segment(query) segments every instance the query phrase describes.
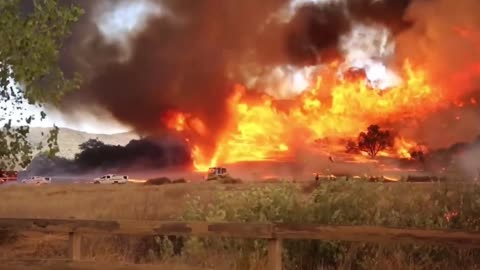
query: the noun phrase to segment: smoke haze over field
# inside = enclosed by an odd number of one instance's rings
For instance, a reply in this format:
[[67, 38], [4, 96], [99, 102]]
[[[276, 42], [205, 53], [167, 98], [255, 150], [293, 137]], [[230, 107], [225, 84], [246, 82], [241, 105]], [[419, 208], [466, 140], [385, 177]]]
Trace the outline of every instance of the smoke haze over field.
[[62, 176], [85, 175], [95, 173], [100, 174], [124, 172], [138, 172], [163, 169], [168, 168], [177, 168], [184, 169], [191, 164], [191, 159], [188, 148], [179, 139], [162, 137], [164, 138], [148, 138], [132, 140], [124, 146], [106, 144], [98, 140], [92, 139], [85, 142], [80, 145], [80, 152], [76, 154], [74, 158], [55, 157], [51, 159], [44, 155], [40, 154], [34, 158], [24, 174], [28, 176], [41, 175]]

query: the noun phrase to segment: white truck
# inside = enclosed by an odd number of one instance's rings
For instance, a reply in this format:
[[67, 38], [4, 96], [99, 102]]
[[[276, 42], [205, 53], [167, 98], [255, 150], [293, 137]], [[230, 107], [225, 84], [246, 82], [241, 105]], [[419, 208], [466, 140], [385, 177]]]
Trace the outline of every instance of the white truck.
[[23, 184], [34, 184], [38, 185], [45, 184], [49, 184], [53, 181], [52, 180], [50, 177], [36, 176], [32, 176], [32, 177], [25, 179], [24, 179], [20, 182]]
[[125, 175], [121, 176], [113, 174], [108, 174], [101, 177], [97, 178], [96, 177], [93, 181], [94, 184], [125, 184], [128, 182], [129, 178], [129, 177]]

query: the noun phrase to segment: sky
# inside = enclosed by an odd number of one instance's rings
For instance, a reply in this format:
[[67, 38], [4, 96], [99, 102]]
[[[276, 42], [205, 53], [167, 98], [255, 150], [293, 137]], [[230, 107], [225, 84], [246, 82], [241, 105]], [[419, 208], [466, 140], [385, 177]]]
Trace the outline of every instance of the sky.
[[[31, 127], [52, 127], [55, 125], [59, 127], [72, 129], [97, 134], [111, 134], [125, 132], [129, 131], [129, 128], [112, 119], [99, 122], [94, 113], [83, 113], [74, 117], [67, 117], [63, 115], [58, 111], [54, 109], [44, 109], [47, 113], [47, 118], [41, 121], [39, 115], [42, 110], [36, 106], [27, 105], [23, 105], [21, 109], [16, 109], [16, 106], [6, 103], [1, 106], [6, 108], [12, 113], [10, 117], [15, 125], [19, 119], [23, 119], [21, 114], [26, 115], [37, 115], [36, 119], [31, 123]], [[139, 0], [134, 2], [125, 2], [119, 5], [114, 9], [107, 12], [103, 12], [103, 15], [98, 17], [96, 22], [100, 30], [110, 41], [126, 45], [128, 41], [128, 35], [142, 25], [144, 19], [150, 14], [159, 12], [159, 8], [151, 4], [145, 0]], [[0, 124], [4, 124], [7, 120], [0, 121]], [[100, 5], [100, 13], [102, 11]]]

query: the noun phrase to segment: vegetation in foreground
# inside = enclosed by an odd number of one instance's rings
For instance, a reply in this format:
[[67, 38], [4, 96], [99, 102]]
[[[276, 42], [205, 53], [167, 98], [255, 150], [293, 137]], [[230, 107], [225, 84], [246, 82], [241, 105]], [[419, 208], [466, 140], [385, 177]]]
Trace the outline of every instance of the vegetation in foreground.
[[[0, 169], [12, 169], [16, 167], [25, 167], [30, 163], [34, 148], [43, 149], [41, 144], [35, 147], [27, 139], [30, 125], [35, 118], [43, 119], [47, 116], [43, 111], [38, 114], [29, 112], [22, 106], [26, 103], [39, 106], [46, 103], [58, 105], [65, 94], [78, 88], [80, 83], [80, 75], [66, 76], [59, 67], [60, 50], [64, 47], [64, 42], [70, 35], [73, 25], [83, 13], [82, 9], [75, 5], [62, 5], [56, 0], [30, 1], [10, 0], [2, 0], [0, 4], [0, 52], [0, 160]], [[53, 156], [59, 151], [57, 139], [58, 129], [54, 128], [50, 133], [46, 141], [49, 156]]]
[[[320, 185], [310, 195], [300, 197], [301, 191], [289, 184], [251, 189], [237, 194], [223, 192], [219, 193], [214, 202], [206, 205], [200, 203], [200, 198], [189, 198], [189, 204], [182, 216], [184, 220], [254, 222], [276, 222], [353, 225], [375, 225], [412, 228], [439, 229], [457, 229], [478, 231], [480, 227], [480, 187], [476, 185], [459, 186], [450, 186], [442, 184], [426, 185], [405, 184], [391, 185], [339, 181]], [[435, 246], [408, 245], [386, 246], [338, 242], [300, 241], [285, 241], [284, 259], [285, 269], [478, 269], [480, 265], [480, 253], [476, 250], [464, 250]], [[238, 255], [234, 263], [241, 269], [251, 269], [261, 263], [266, 254], [266, 243], [260, 240], [202, 239], [191, 238], [187, 240], [185, 250], [188, 257], [203, 257], [202, 252], [216, 250]]]
[[[31, 188], [38, 201], [33, 212], [36, 217], [63, 217], [67, 215], [79, 218], [172, 219], [219, 222], [227, 221], [254, 222], [275, 222], [368, 225], [438, 229], [457, 229], [478, 231], [480, 226], [480, 187], [476, 185], [422, 184], [410, 184], [406, 183], [390, 184], [337, 181], [309, 187], [292, 184], [243, 184], [239, 185], [185, 184], [158, 186], [142, 186], [100, 187], [95, 193], [90, 186], [76, 186], [70, 190], [60, 187]], [[415, 245], [394, 245], [386, 246], [358, 243], [307, 241], [285, 241], [284, 258], [285, 269], [480, 269], [480, 254], [477, 250]], [[177, 238], [153, 237], [135, 238], [127, 236], [103, 237], [94, 236], [85, 238], [85, 258], [121, 262], [156, 263], [173, 262], [198, 266], [209, 269], [264, 269], [266, 246], [264, 241], [221, 239]], [[31, 250], [30, 254], [42, 254], [46, 257], [62, 255], [65, 250], [64, 240], [50, 237], [41, 241], [42, 246]], [[2, 198], [13, 197], [19, 186], [0, 191]], [[16, 213], [22, 213], [28, 205], [17, 201]], [[7, 216], [8, 201], [0, 209], [0, 216]], [[57, 209], [52, 209], [53, 203], [57, 203]], [[62, 204], [58, 206], [58, 200], [63, 200]], [[100, 204], [104, 207], [91, 207]]]

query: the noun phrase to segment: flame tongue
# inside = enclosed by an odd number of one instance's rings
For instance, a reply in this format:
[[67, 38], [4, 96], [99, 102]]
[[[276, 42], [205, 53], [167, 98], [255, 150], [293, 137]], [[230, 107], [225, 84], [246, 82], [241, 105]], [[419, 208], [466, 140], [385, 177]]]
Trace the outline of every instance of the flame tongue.
[[[370, 124], [402, 119], [408, 117], [420, 117], [439, 106], [442, 96], [440, 91], [430, 86], [425, 73], [419, 69], [413, 68], [409, 61], [405, 61], [403, 73], [405, 77], [404, 84], [385, 91], [374, 89], [358, 78], [336, 78], [336, 64], [318, 76], [316, 85], [291, 101], [286, 108], [279, 109], [278, 102], [268, 95], [264, 95], [251, 99], [243, 86], [237, 85], [228, 101], [230, 115], [224, 120], [228, 123], [226, 129], [222, 131], [213, 150], [193, 139], [208, 135], [208, 130], [202, 120], [182, 112], [173, 113], [167, 120], [168, 127], [184, 134], [191, 145], [195, 169], [203, 171], [214, 165], [245, 161], [280, 160], [291, 158], [293, 149], [297, 146], [312, 143], [317, 139], [330, 137], [345, 138], [354, 138]], [[409, 157], [409, 150], [416, 144], [403, 138], [397, 138], [393, 151], [379, 153], [384, 156]], [[337, 151], [344, 151], [344, 145], [337, 145]]]

